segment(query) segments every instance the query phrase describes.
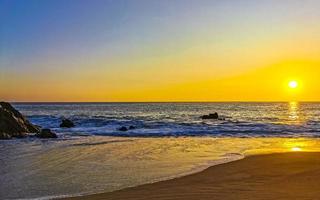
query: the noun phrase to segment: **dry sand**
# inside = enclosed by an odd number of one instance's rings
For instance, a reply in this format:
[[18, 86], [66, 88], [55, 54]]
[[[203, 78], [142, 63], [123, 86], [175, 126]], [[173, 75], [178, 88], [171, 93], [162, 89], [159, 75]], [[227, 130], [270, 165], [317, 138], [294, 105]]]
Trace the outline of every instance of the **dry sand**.
[[253, 156], [248, 157], [242, 160], [211, 167], [202, 172], [171, 180], [135, 187], [113, 192], [80, 197], [70, 198], [75, 200], [80, 199], [91, 199], [95, 200], [99, 199], [126, 200], [178, 200], [199, 200], [204, 199], [231, 200], [312, 200], [316, 200], [320, 199], [320, 153], [291, 152], [293, 153], [276, 154]]

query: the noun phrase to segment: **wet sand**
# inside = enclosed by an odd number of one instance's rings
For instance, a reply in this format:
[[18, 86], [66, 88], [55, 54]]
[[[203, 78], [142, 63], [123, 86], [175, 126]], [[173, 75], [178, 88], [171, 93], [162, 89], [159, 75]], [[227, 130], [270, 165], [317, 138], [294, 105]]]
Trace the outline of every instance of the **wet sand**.
[[82, 199], [91, 199], [95, 200], [102, 199], [119, 200], [117, 199], [136, 200], [147, 200], [151, 199], [158, 200], [191, 200], [210, 199], [237, 200], [241, 199], [264, 200], [270, 199], [285, 200], [312, 200], [319, 199], [320, 195], [320, 153], [291, 152], [293, 153], [286, 153], [265, 155], [251, 156], [241, 160], [211, 167], [201, 172], [183, 177], [165, 181], [124, 189], [119, 191], [72, 198], [66, 198], [75, 200]]

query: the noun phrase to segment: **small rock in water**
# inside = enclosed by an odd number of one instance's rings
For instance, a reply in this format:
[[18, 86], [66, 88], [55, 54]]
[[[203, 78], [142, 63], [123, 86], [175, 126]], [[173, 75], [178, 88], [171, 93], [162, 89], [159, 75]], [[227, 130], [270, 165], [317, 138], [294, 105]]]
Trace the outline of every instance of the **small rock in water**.
[[117, 130], [122, 131], [129, 131], [127, 130], [129, 129], [124, 126], [121, 127]]
[[215, 113], [207, 115], [204, 115], [200, 118], [205, 119], [219, 119], [219, 117], [218, 113], [215, 112]]
[[69, 128], [70, 128], [75, 126], [73, 122], [71, 120], [67, 119], [63, 119], [60, 125], [60, 127]]
[[129, 130], [132, 130], [137, 128], [134, 126], [129, 126]]
[[57, 138], [57, 135], [49, 129], [42, 129], [40, 133], [36, 134], [37, 137], [42, 138]]

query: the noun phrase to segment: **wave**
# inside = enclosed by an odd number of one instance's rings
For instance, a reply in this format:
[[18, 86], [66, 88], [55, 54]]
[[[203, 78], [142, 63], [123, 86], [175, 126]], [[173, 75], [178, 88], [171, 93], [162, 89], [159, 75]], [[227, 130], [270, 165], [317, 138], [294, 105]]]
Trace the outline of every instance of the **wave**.
[[[160, 122], [156, 119], [143, 117], [130, 117], [126, 116], [122, 117], [96, 116], [78, 115], [70, 116], [70, 119], [74, 121], [76, 127], [68, 129], [58, 127], [62, 118], [61, 116], [45, 115], [34, 115], [32, 116], [28, 116], [32, 122], [45, 128], [50, 128], [62, 136], [66, 135], [70, 136], [75, 135], [89, 135], [112, 136], [137, 137], [153, 137], [176, 136], [202, 136], [225, 137], [320, 137], [320, 125], [319, 121], [312, 120], [299, 124], [290, 124], [271, 122], [265, 122], [245, 121], [235, 120], [227, 117], [225, 121], [214, 120], [212, 121], [203, 121], [199, 119], [188, 120], [184, 122], [180, 120], [175, 120], [171, 118], [162, 118]], [[119, 131], [118, 129], [123, 126], [128, 127], [133, 125], [134, 129], [126, 131]]]

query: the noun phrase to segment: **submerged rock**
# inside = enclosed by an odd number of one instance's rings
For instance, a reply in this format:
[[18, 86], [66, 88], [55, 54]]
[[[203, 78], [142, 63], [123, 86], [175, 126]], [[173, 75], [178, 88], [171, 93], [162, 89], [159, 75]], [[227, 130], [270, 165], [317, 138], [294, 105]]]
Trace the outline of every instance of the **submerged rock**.
[[63, 119], [60, 125], [60, 127], [66, 128], [70, 128], [75, 126], [73, 122], [71, 120], [67, 119]]
[[218, 113], [215, 112], [215, 113], [207, 115], [204, 115], [200, 118], [205, 119], [219, 119], [219, 117]]
[[49, 129], [42, 129], [40, 133], [36, 134], [37, 137], [42, 138], [57, 138], [57, 135]]
[[12, 137], [24, 137], [28, 135], [28, 133], [37, 133], [41, 132], [39, 127], [34, 125], [27, 120], [21, 113], [11, 106], [11, 104], [6, 102], [0, 102], [0, 139], [9, 139]]
[[136, 128], [136, 127], [131, 125], [130, 127], [129, 125], [129, 130], [137, 129]]
[[128, 131], [128, 128], [124, 126], [121, 127], [117, 129], [120, 131]]

